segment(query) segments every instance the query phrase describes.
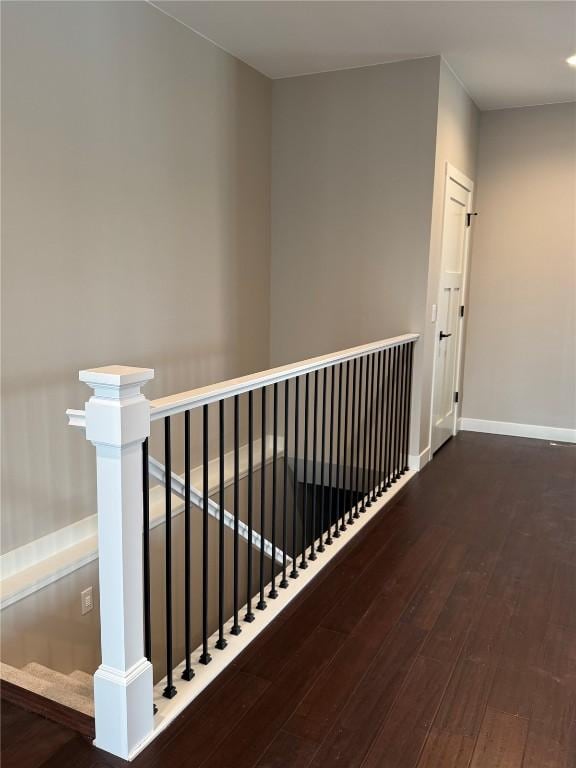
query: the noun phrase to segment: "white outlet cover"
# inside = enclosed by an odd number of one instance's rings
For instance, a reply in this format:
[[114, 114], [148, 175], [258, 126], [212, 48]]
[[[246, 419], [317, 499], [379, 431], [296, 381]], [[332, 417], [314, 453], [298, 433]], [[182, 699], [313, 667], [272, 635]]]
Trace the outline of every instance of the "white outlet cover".
[[89, 587], [81, 592], [81, 612], [83, 616], [93, 610], [93, 588]]

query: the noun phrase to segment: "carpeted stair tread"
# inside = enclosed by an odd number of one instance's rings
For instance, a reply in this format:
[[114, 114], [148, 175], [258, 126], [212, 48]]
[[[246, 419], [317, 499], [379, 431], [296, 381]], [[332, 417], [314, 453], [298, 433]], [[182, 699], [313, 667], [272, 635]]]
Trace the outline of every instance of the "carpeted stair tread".
[[[21, 670], [0, 662], [0, 678], [18, 686], [92, 717], [94, 716], [93, 695], [87, 696], [73, 690], [69, 687], [64, 687], [43, 677], [33, 674], [27, 670], [28, 665]], [[34, 665], [38, 668], [43, 665]], [[67, 675], [61, 675], [66, 679]], [[62, 674], [55, 672], [56, 675]], [[51, 670], [47, 671], [56, 672]]]
[[79, 681], [66, 674], [57, 671], [35, 662], [31, 662], [23, 667], [23, 670], [36, 677], [69, 692], [92, 698], [93, 694], [92, 689], [92, 684], [88, 685], [84, 682]]
[[91, 692], [93, 691], [93, 675], [81, 670], [75, 670], [69, 674], [69, 677], [81, 683]]

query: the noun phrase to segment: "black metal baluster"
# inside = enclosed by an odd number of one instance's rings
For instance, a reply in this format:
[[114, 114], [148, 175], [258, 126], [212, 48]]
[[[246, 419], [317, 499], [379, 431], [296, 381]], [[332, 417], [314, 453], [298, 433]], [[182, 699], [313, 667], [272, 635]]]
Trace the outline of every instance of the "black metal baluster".
[[377, 478], [377, 497], [381, 496], [382, 466], [383, 447], [384, 435], [383, 428], [385, 384], [385, 372], [386, 350], [381, 350], [381, 363], [380, 372], [379, 395], [379, 412], [377, 427], [379, 435], [378, 446], [378, 455], [376, 468]]
[[333, 542], [332, 535], [332, 516], [334, 505], [333, 500], [334, 496], [333, 479], [333, 464], [334, 430], [334, 416], [335, 394], [334, 377], [335, 379], [335, 370], [332, 366], [330, 381], [330, 415], [329, 438], [329, 457], [328, 480], [328, 522], [326, 544], [330, 546]]
[[374, 443], [375, 447], [374, 456], [374, 473], [373, 502], [380, 496], [380, 461], [382, 432], [381, 428], [382, 396], [383, 387], [382, 376], [384, 353], [381, 349], [378, 353], [378, 360], [376, 384], [375, 428], [375, 439]]
[[412, 385], [413, 361], [414, 342], [410, 342], [408, 346], [408, 382], [406, 398], [406, 420], [405, 443], [405, 456], [404, 471], [408, 471], [409, 467], [409, 454], [410, 432], [411, 399]]
[[304, 463], [303, 478], [303, 502], [302, 525], [302, 547], [300, 569], [306, 569], [308, 566], [306, 558], [307, 542], [306, 543], [307, 523], [308, 483], [307, 485], [308, 467], [308, 442], [309, 420], [309, 372], [305, 376], [304, 421], [304, 455], [303, 459]]
[[[142, 469], [143, 473], [142, 480], [143, 504], [143, 606], [144, 612], [143, 621], [145, 657], [148, 661], [152, 661], [152, 633], [151, 610], [151, 584], [150, 561], [150, 537], [149, 533], [150, 525], [149, 498], [149, 439], [147, 436], [142, 445]], [[153, 703], [153, 713], [156, 714], [158, 710], [157, 706]]]
[[260, 596], [256, 608], [263, 611], [267, 607], [264, 594], [265, 583], [264, 582], [264, 573], [265, 557], [264, 546], [265, 530], [266, 508], [266, 387], [261, 388], [261, 465], [260, 508], [260, 541], [259, 578]]
[[406, 405], [407, 383], [407, 373], [408, 347], [405, 343], [402, 348], [402, 389], [401, 402], [400, 419], [401, 423], [400, 432], [399, 468], [398, 473], [399, 477], [403, 475], [405, 471], [404, 469], [405, 459], [404, 453], [406, 420], [405, 421]]
[[367, 503], [367, 492], [366, 488], [367, 474], [367, 456], [369, 427], [369, 391], [371, 359], [369, 355], [366, 358], [366, 379], [364, 389], [364, 418], [363, 441], [363, 448], [362, 487], [362, 505], [360, 511], [365, 512], [370, 503]]
[[388, 348], [388, 354], [387, 377], [386, 408], [386, 429], [385, 458], [384, 463], [385, 471], [384, 476], [383, 491], [386, 491], [389, 487], [390, 444], [391, 420], [392, 377], [393, 367], [393, 356], [394, 352], [393, 348]]
[[394, 347], [394, 364], [392, 367], [392, 403], [390, 431], [391, 431], [390, 442], [390, 476], [388, 479], [389, 486], [396, 482], [395, 472], [396, 466], [396, 404], [398, 376], [398, 347]]
[[382, 483], [382, 458], [384, 439], [384, 432], [383, 428], [384, 420], [384, 379], [386, 360], [386, 350], [382, 349], [380, 352], [380, 382], [378, 386], [378, 420], [377, 424], [378, 434], [378, 456], [376, 464], [376, 496], [381, 496], [382, 494], [380, 487]]
[[396, 418], [396, 464], [394, 476], [397, 481], [400, 476], [400, 448], [402, 436], [402, 369], [404, 348], [403, 346], [398, 348], [398, 391], [396, 399], [396, 409], [397, 413]]
[[364, 509], [371, 506], [369, 491], [369, 468], [370, 462], [369, 458], [370, 440], [370, 429], [371, 389], [373, 360], [372, 354], [366, 357], [365, 406], [364, 443], [364, 451], [363, 474], [362, 488]]
[[[317, 551], [321, 553], [325, 551], [324, 538], [324, 532], [326, 529], [325, 504], [326, 488], [325, 484], [326, 448], [326, 412], [327, 390], [327, 367], [323, 371], [322, 394], [321, 434], [321, 474], [320, 481], [321, 497], [320, 520], [320, 539]], [[330, 535], [328, 525], [328, 536]]]
[[370, 401], [369, 405], [368, 428], [368, 455], [367, 478], [366, 494], [367, 498], [366, 506], [369, 507], [372, 505], [372, 482], [371, 478], [372, 470], [372, 454], [373, 432], [374, 393], [374, 385], [376, 362], [375, 354], [371, 354], [371, 371], [369, 397]]
[[[338, 403], [337, 426], [337, 449], [336, 472], [336, 517], [334, 535], [335, 537], [339, 536], [339, 527], [341, 499], [340, 488], [341, 464], [341, 433], [342, 399], [342, 364], [338, 364]], [[340, 525], [340, 530], [346, 530], [345, 524]]]
[[248, 391], [248, 466], [247, 489], [247, 505], [248, 539], [247, 544], [248, 548], [247, 553], [247, 610], [244, 620], [249, 623], [253, 622], [255, 617], [252, 611], [252, 581], [253, 559], [253, 438], [253, 390]]
[[363, 477], [363, 491], [366, 508], [371, 506], [370, 488], [369, 471], [370, 473], [371, 425], [372, 393], [373, 385], [373, 376], [372, 374], [374, 362], [372, 354], [367, 359], [366, 382], [366, 401], [365, 424], [365, 440], [366, 444], [365, 451], [365, 459]]
[[394, 458], [392, 470], [392, 482], [395, 483], [398, 478], [398, 454], [399, 440], [400, 424], [399, 419], [401, 392], [401, 346], [396, 347], [396, 354], [397, 358], [396, 363], [395, 392], [394, 417], [394, 441], [393, 454]]
[[377, 477], [378, 455], [378, 437], [379, 433], [378, 426], [380, 391], [381, 365], [381, 360], [382, 352], [380, 351], [376, 354], [377, 359], [376, 374], [374, 390], [373, 413], [373, 450], [371, 467], [373, 467], [372, 476], [372, 502], [377, 502]]
[[219, 622], [219, 635], [215, 645], [217, 649], [222, 650], [227, 646], [227, 642], [224, 637], [225, 583], [225, 538], [224, 521], [225, 499], [225, 447], [224, 400], [219, 400], [219, 501], [220, 511], [218, 547], [219, 545], [219, 564], [218, 610]]
[[162, 694], [167, 698], [173, 698], [177, 691], [173, 684], [173, 652], [172, 629], [172, 556], [171, 511], [171, 431], [170, 416], [164, 418], [165, 425], [164, 436], [165, 470], [165, 551], [166, 627], [166, 650], [167, 684]]
[[190, 508], [190, 474], [191, 468], [190, 445], [190, 411], [185, 411], [184, 416], [184, 472], [185, 476], [184, 525], [185, 529], [184, 538], [184, 559], [185, 563], [184, 586], [185, 600], [184, 611], [185, 635], [185, 667], [182, 673], [182, 679], [189, 681], [195, 676], [190, 664], [191, 648], [191, 531]]
[[356, 364], [357, 358], [354, 358], [352, 365], [352, 398], [350, 410], [350, 414], [352, 421], [350, 428], [350, 464], [348, 468], [348, 524], [351, 525], [354, 521], [354, 515], [352, 514], [354, 507], [353, 501], [354, 497], [354, 441], [356, 422]]
[[359, 362], [358, 398], [357, 411], [356, 442], [356, 457], [355, 488], [356, 500], [354, 517], [358, 519], [361, 502], [360, 485], [360, 471], [361, 449], [361, 425], [362, 403], [363, 368], [364, 357], [360, 357]]
[[379, 469], [379, 479], [377, 496], [381, 497], [383, 493], [384, 475], [384, 448], [386, 436], [385, 427], [386, 386], [386, 368], [389, 350], [385, 348], [382, 352], [381, 390], [380, 401], [380, 440], [378, 465]]
[[[335, 418], [336, 429], [335, 438], [335, 451], [336, 455], [335, 472], [336, 475], [331, 496], [335, 501], [332, 505], [334, 512], [334, 523], [333, 538], [338, 538], [340, 534], [338, 526], [339, 504], [339, 476], [340, 454], [340, 423], [341, 393], [341, 370], [340, 366], [333, 366], [333, 379], [338, 375], [340, 390], [338, 394], [337, 411]], [[333, 380], [333, 392], [335, 398], [336, 388]]]
[[345, 513], [348, 509], [348, 524], [353, 524], [351, 495], [352, 491], [352, 450], [354, 422], [354, 406], [355, 382], [355, 360], [353, 365], [352, 400], [352, 411], [351, 416], [352, 420], [350, 438], [349, 442], [348, 424], [350, 403], [350, 361], [346, 362], [346, 395], [345, 418], [345, 428], [344, 435], [345, 451], [344, 468], [348, 467], [348, 482], [344, 481], [345, 491]]
[[394, 387], [394, 435], [393, 452], [392, 475], [391, 483], [395, 483], [397, 480], [398, 452], [398, 427], [399, 403], [400, 381], [400, 348], [396, 346], [396, 361]]
[[[341, 499], [342, 503], [341, 522], [340, 530], [346, 530], [347, 488], [346, 477], [348, 442], [348, 421], [349, 399], [349, 392], [350, 364], [347, 360], [345, 369], [346, 373], [345, 395], [344, 404], [344, 427], [343, 440], [344, 438], [342, 453], [342, 488]], [[341, 375], [343, 376], [344, 367], [341, 363]]]
[[142, 450], [142, 481], [143, 503], [143, 597], [144, 619], [144, 642], [145, 656], [149, 662], [152, 657], [151, 601], [150, 574], [150, 541], [149, 532], [150, 524], [149, 501], [149, 439], [147, 438], [143, 441]]
[[298, 451], [299, 431], [299, 378], [295, 377], [295, 411], [294, 458], [293, 493], [293, 519], [292, 542], [292, 570], [289, 577], [295, 580], [299, 575], [297, 568], [297, 527], [298, 505]]
[[239, 485], [239, 454], [240, 450], [239, 421], [240, 418], [239, 397], [237, 394], [234, 398], [234, 482], [233, 489], [234, 523], [233, 560], [233, 625], [231, 629], [231, 634], [235, 636], [239, 635], [242, 631], [239, 623], [239, 523], [240, 508]]
[[386, 487], [390, 489], [392, 482], [393, 452], [394, 404], [395, 380], [396, 354], [396, 346], [390, 350], [391, 356], [389, 388], [388, 429], [388, 441], [387, 476]]
[[273, 442], [272, 465], [272, 510], [271, 514], [272, 522], [272, 536], [271, 540], [272, 546], [271, 569], [271, 588], [268, 597], [275, 600], [278, 596], [278, 592], [275, 587], [276, 571], [276, 529], [277, 523], [276, 519], [277, 515], [277, 462], [278, 458], [277, 451], [278, 427], [278, 383], [273, 384]]
[[376, 430], [377, 420], [376, 420], [378, 396], [378, 382], [379, 370], [378, 366], [379, 360], [379, 353], [377, 352], [372, 355], [372, 370], [371, 393], [370, 416], [370, 437], [369, 468], [369, 484], [368, 489], [370, 502], [373, 503], [377, 500], [375, 493], [375, 488], [376, 444]]
[[346, 528], [346, 523], [353, 522], [351, 513], [348, 516], [348, 520], [346, 520], [346, 509], [352, 511], [352, 507], [347, 506], [350, 500], [350, 488], [347, 479], [347, 470], [351, 462], [348, 461], [348, 413], [350, 409], [350, 360], [346, 360], [346, 383], [344, 403], [344, 457], [342, 465], [342, 523]]
[[313, 561], [317, 559], [315, 548], [316, 534], [317, 504], [317, 430], [318, 406], [318, 377], [319, 373], [317, 369], [314, 373], [314, 395], [313, 418], [313, 449], [312, 486], [313, 490], [312, 501], [311, 530], [311, 542], [309, 559]]
[[289, 583], [287, 579], [287, 554], [288, 540], [287, 529], [288, 507], [288, 454], [289, 432], [289, 380], [286, 379], [284, 389], [284, 444], [283, 467], [283, 557], [282, 578], [280, 584], [280, 588], [287, 588]]
[[203, 405], [203, 520], [202, 543], [202, 653], [199, 660], [201, 664], [207, 665], [211, 660], [211, 656], [208, 651], [208, 587], [209, 571], [208, 567], [209, 545], [208, 535], [209, 515], [209, 476], [208, 472], [209, 454], [209, 433], [208, 435], [209, 422], [208, 405]]

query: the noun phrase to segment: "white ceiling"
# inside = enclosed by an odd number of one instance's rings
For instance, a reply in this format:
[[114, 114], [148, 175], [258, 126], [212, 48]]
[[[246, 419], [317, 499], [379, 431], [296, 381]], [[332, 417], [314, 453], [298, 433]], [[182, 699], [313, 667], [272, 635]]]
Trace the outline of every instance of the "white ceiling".
[[576, 2], [473, 0], [440, 1], [436, 0], [366, 2], [362, 0], [207, 0], [168, 0], [153, 2], [156, 6], [269, 77], [278, 78], [442, 54], [482, 110], [576, 100], [576, 69], [565, 64], [565, 59], [576, 52]]

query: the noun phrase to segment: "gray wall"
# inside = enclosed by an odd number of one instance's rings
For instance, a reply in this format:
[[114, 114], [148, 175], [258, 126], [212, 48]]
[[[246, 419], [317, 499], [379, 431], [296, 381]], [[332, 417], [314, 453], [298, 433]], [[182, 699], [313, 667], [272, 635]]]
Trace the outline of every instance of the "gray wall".
[[407, 332], [421, 332], [422, 338], [416, 349], [413, 405], [415, 420], [411, 443], [412, 454], [426, 450], [429, 440], [432, 369], [435, 329], [430, 320], [431, 303], [437, 303], [445, 171], [447, 160], [472, 178], [475, 174], [478, 110], [441, 58], [431, 58], [275, 81], [273, 90], [272, 255], [271, 351], [273, 362], [281, 363]]
[[568, 428], [576, 428], [576, 104], [560, 104], [547, 106], [486, 112], [481, 117], [476, 232], [472, 259], [463, 412], [464, 417]]
[[90, 392], [76, 381], [78, 369], [112, 363], [156, 367], [156, 378], [146, 392], [155, 397], [267, 367], [269, 344], [269, 237], [271, 84], [267, 79], [144, 2], [2, 3], [2, 217], [2, 419], [3, 423], [2, 546], [4, 552], [95, 512], [94, 453], [81, 434], [66, 427], [65, 408], [81, 407]]
[[[284, 363], [408, 332], [423, 332], [427, 285], [440, 61], [439, 57], [274, 81], [273, 93], [271, 349], [273, 363]], [[421, 349], [416, 348], [416, 393], [419, 389]]]

